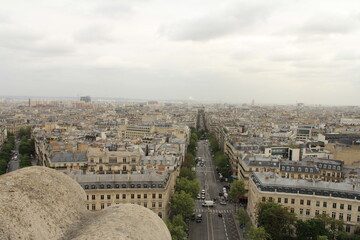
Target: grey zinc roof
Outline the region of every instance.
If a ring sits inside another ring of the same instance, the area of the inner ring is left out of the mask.
[[[360,186],[356,185],[351,182],[331,182],[306,180],[282,178],[278,174],[269,175],[269,173],[265,173],[253,172],[251,178],[261,191],[266,191],[289,192],[293,191],[302,193],[311,195],[315,192],[316,195],[323,195],[330,194],[334,197],[355,198],[360,199]]]

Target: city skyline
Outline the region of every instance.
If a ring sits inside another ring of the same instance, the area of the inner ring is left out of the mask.
[[[256,104],[294,104],[299,103],[329,105],[358,105],[360,98],[357,93],[359,89],[360,49],[357,44],[360,40],[359,26],[360,22],[360,3],[356,1],[341,2],[336,0],[328,1],[257,1],[250,3],[243,1],[177,1],[173,2],[151,1],[79,1],[75,3],[70,1],[28,1],[5,2],[0,12],[0,68],[1,96],[74,97],[89,95],[95,98],[108,97],[113,98],[194,101],[198,102],[249,103],[254,99]]]

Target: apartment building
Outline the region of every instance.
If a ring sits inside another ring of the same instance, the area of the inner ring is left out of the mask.
[[[83,187],[87,195],[87,209],[95,211],[100,210],[115,204],[128,203],[141,205],[152,210],[160,217],[164,219],[167,219],[169,215],[169,204],[171,195],[175,192],[174,187],[179,171],[167,172],[160,174],[156,173],[153,169],[148,169],[142,174],[130,174],[96,175],[77,175],[72,177]]]
[[[259,202],[271,201],[282,205],[287,208],[291,212],[296,214],[298,218],[306,220],[314,217],[319,214],[327,214],[333,218],[344,221],[346,232],[352,233],[360,222],[360,189],[359,184],[352,182],[341,182],[337,183],[312,180],[299,180],[283,178],[276,174],[252,172],[249,183],[249,201],[247,207],[247,211],[253,224],[257,225],[256,218],[256,207]]]
[[[7,138],[7,130],[5,126],[0,126],[0,147],[4,144]]]

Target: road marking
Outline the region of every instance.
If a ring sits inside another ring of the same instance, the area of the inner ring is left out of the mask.
[[[223,218],[223,222],[225,231],[226,239],[229,240],[226,226],[225,222],[225,218]]]

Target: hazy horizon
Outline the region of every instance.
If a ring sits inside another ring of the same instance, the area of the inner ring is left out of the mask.
[[[75,97],[89,95],[94,98],[109,97],[113,98],[186,101],[249,104],[254,99],[256,104],[294,104],[299,103],[329,105],[357,105],[360,101],[360,30],[360,2],[353,0],[344,1],[336,0],[303,1],[259,0],[250,2],[242,0],[221,2],[212,0],[178,1],[143,0],[123,1],[107,0],[68,1],[16,0],[2,4],[0,11],[0,96],[27,96],[40,97],[61,96]]]

